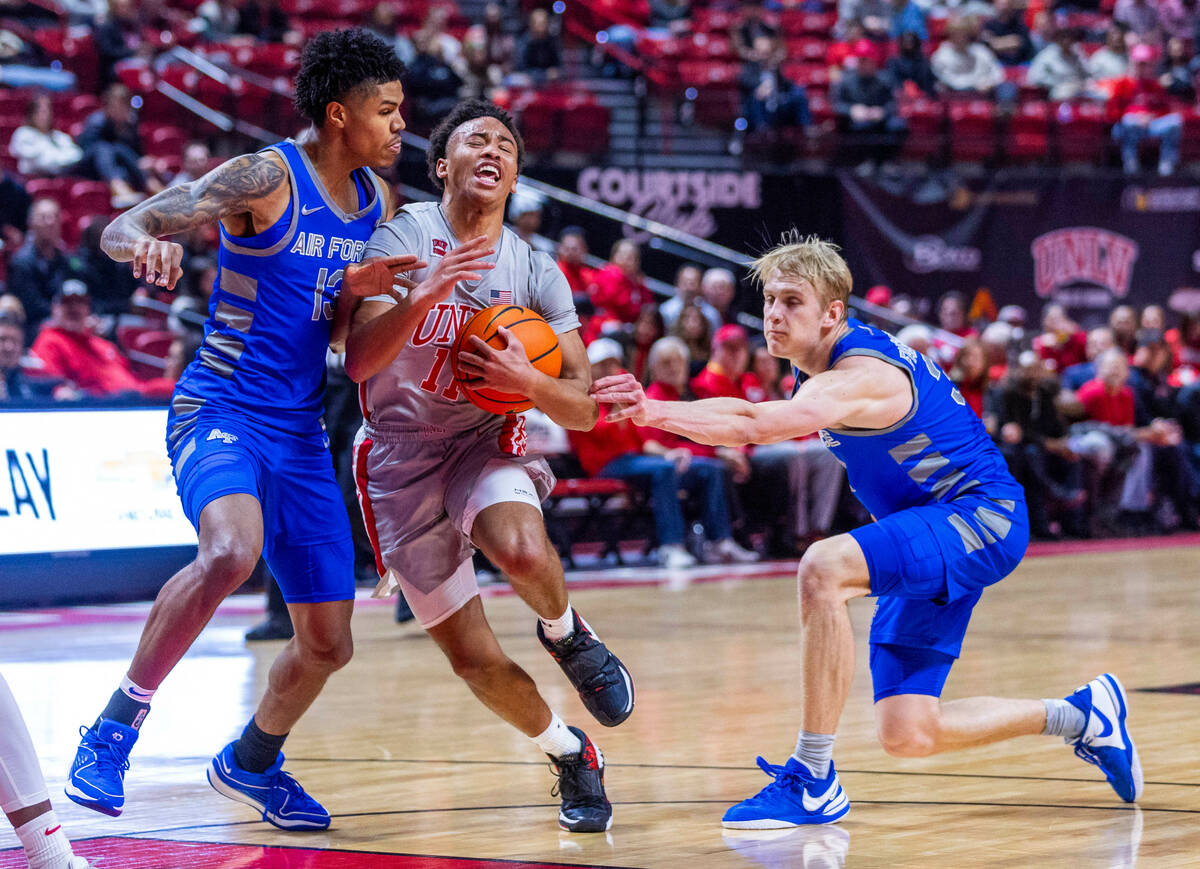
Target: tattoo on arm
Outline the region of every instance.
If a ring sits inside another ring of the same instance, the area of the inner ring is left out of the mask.
[[[133,257],[135,245],[139,242],[192,229],[222,218],[248,211],[253,202],[277,190],[287,179],[286,171],[273,156],[252,154],[233,158],[196,181],[168,188],[121,215],[107,227],[102,238],[102,247],[114,260],[127,261]]]

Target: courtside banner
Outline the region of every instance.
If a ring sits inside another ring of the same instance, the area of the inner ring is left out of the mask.
[[[164,442],[166,409],[131,409],[79,411],[0,411],[0,556],[22,554],[195,545],[198,540],[178,500]]]

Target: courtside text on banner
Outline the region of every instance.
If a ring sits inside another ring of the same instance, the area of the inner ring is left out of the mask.
[[[0,411],[0,469],[0,555],[195,545],[197,538],[179,503],[163,439],[166,410],[130,409],[82,411]]]

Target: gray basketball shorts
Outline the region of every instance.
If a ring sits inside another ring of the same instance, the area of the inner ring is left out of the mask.
[[[539,507],[556,482],[553,474],[542,457],[512,454],[510,432],[500,423],[476,431],[452,434],[366,425],[357,434],[354,450],[356,486],[366,528],[375,552],[380,581],[374,596],[383,597],[400,587],[422,627],[430,628],[449,617],[478,593],[471,561],[474,549],[470,536],[476,516],[489,505],[515,501]]]

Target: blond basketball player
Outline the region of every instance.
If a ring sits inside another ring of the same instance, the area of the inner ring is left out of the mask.
[[[490,103],[474,100],[461,103],[432,133],[428,160],[431,178],[443,191],[442,202],[411,204],[373,234],[362,267],[348,269],[345,280],[359,293],[380,292],[359,307],[347,343],[346,371],[360,385],[365,422],[356,444],[356,475],[365,522],[376,549],[382,589],[401,588],[417,618],[482,703],[533,740],[553,761],[559,777],[560,825],[570,832],[604,831],[611,825],[611,808],[603,788],[603,757],[582,730],[568,726],[547,706],[530,676],[503,653],[485,617],[471,561],[476,547],[505,573],[515,590],[538,615],[537,636],[565,672],[591,714],[607,727],[622,723],[632,711],[635,690],[628,672],[569,604],[561,563],[546,535],[540,505],[555,481],[544,460],[526,456],[523,417],[493,415],[470,404],[454,382],[450,354],[458,330],[476,311],[497,304],[516,304],[538,311],[558,335],[564,361],[559,379],[543,375],[531,366],[520,343],[504,329],[506,348],[497,351],[474,337],[472,351],[459,357],[465,373],[482,377],[488,387],[529,396],[540,409],[565,428],[590,429],[598,416],[597,404],[587,395],[591,375],[569,286],[550,257],[531,248],[503,225],[506,201],[515,188],[524,147],[509,115]],[[392,263],[410,254],[430,264],[393,287]]]

